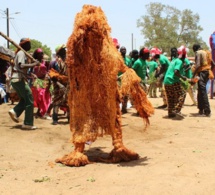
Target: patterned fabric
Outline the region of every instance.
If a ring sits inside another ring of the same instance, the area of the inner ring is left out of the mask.
[[[176,84],[169,85],[165,85],[166,94],[167,96],[168,112],[170,114],[174,112],[180,112],[184,103],[186,95],[186,93],[183,89],[180,83],[174,83]]]

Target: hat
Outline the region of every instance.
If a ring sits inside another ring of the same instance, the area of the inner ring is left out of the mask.
[[[19,45],[22,45],[27,42],[30,42],[30,39],[28,38],[22,38],[20,41]]]
[[[113,42],[115,47],[118,48],[120,47],[120,44],[119,44],[117,39],[115,38],[113,38]]]
[[[64,49],[67,47],[63,44],[59,45],[55,48],[56,55],[61,49],[65,48]]]
[[[162,53],[161,50],[156,47],[154,49],[153,47],[150,51],[152,57],[155,57],[153,56],[158,55]]]
[[[183,45],[181,46],[177,49],[178,53],[178,58],[182,58],[182,56],[188,57],[187,56],[187,52],[190,50]]]
[[[143,50],[144,55],[146,53],[150,53],[149,49],[148,49],[146,46]]]
[[[43,53],[43,50],[40,48],[39,48],[35,50],[37,51],[35,52],[39,53]]]

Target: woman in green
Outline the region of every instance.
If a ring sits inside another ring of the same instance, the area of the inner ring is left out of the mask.
[[[163,82],[163,80],[165,76],[167,70],[170,64],[170,62],[166,56],[161,54],[161,50],[155,47],[156,48],[152,48],[150,52],[151,52],[152,57],[160,64],[160,68],[158,72],[156,73],[155,77],[159,79],[162,84],[163,103],[163,105],[156,107],[160,109],[162,109],[167,107],[167,101],[166,94]]]
[[[152,60],[151,58],[149,62],[148,60],[149,77],[148,83],[149,85],[149,91],[148,93],[150,98],[155,98],[157,97],[156,93],[157,87],[157,79],[155,77],[156,71],[158,67],[158,63],[152,58]]]
[[[192,105],[194,106],[197,105],[197,98],[195,94],[194,85],[188,84],[186,81],[185,84],[185,91],[188,92],[189,95],[193,103]],[[191,64],[189,60],[185,55],[184,58],[184,66],[183,64],[184,70],[184,76],[188,78],[188,79],[192,79],[193,75],[191,68]]]
[[[178,52],[176,48],[172,48],[171,51],[172,60],[166,72],[164,80],[164,85],[166,92],[167,97],[168,113],[168,117],[171,118],[178,116],[183,117],[183,115],[181,113],[182,106],[183,106],[186,95],[186,93],[181,84],[180,78],[181,79],[185,81],[187,79],[184,75],[183,77],[184,72],[183,67],[183,60],[182,58],[178,58]],[[186,54],[186,50],[183,50],[183,54],[187,55]]]
[[[149,52],[148,48],[142,47],[144,48],[140,49],[139,53],[139,57],[134,63],[132,67],[132,69],[134,69],[136,73],[141,79],[141,84],[142,84],[145,91],[147,91],[147,89],[145,83],[146,75],[148,78],[147,71],[147,59],[149,59],[149,55],[150,51]]]

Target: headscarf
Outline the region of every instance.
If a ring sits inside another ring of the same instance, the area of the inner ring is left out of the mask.
[[[187,52],[188,54],[189,49],[187,48],[183,45],[181,46],[177,49],[178,53],[178,58],[182,58],[183,56],[186,57],[187,57]]]
[[[22,38],[20,41],[19,46],[23,47],[24,44],[31,41],[30,40],[29,38]],[[18,53],[20,50],[18,47],[15,53]]]
[[[154,57],[156,55],[160,55],[162,53],[161,50],[156,47],[155,47],[151,49],[150,52],[152,57]]]
[[[55,49],[56,54],[58,54],[58,53],[61,49],[65,49],[67,47],[63,44],[59,44],[61,45],[58,45]]]
[[[119,44],[117,39],[115,38],[113,38],[114,47],[115,46],[118,50],[120,48],[120,44]]]

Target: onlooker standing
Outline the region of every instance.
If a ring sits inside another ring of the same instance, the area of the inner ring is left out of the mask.
[[[184,76],[183,75],[184,72],[183,67],[183,58],[178,58],[178,54],[176,48],[172,48],[171,50],[171,54],[172,58],[171,62],[166,72],[164,79],[164,87],[165,87],[168,105],[168,117],[171,118],[176,117],[176,115],[183,117],[183,116],[181,113],[182,106],[183,106],[186,95],[186,93],[181,84],[180,79],[186,80],[187,78]],[[183,56],[186,55],[186,51],[184,49],[183,52]]]
[[[143,49],[140,49],[139,53],[139,57],[134,63],[132,67],[132,69],[134,69],[137,75],[141,78],[141,82],[142,86],[143,87],[145,92],[147,92],[147,88],[145,83],[146,81],[146,77],[148,77],[147,70],[147,59],[149,59],[149,49],[145,47],[141,48]]]
[[[161,54],[161,51],[157,48],[152,48],[150,52],[153,58],[160,64],[160,68],[158,72],[156,73],[155,77],[158,78],[159,76],[159,79],[162,84],[163,103],[163,105],[156,107],[159,108],[166,108],[167,106],[166,94],[165,89],[163,84],[163,80],[165,76],[167,70],[170,64],[170,62],[166,56]]]
[[[184,48],[186,47],[182,45],[178,50],[179,57],[178,55],[178,57],[182,59],[183,63],[184,75],[186,78],[190,79],[194,76],[193,75],[191,68],[191,63],[189,59],[187,58],[187,54],[185,55],[183,51],[184,50],[186,50],[186,54],[189,51],[188,48]],[[190,84],[188,85],[184,85],[186,86],[185,91],[188,92],[188,93],[190,97],[193,102],[192,106],[193,105],[197,106],[197,101],[193,87],[194,86]]]
[[[34,119],[33,115],[34,113],[33,98],[32,93],[27,81],[27,74],[28,68],[32,68],[32,67],[40,65],[41,64],[37,61],[28,65],[27,60],[25,53],[21,50],[18,49],[15,56],[14,65],[12,72],[11,84],[14,89],[17,93],[20,99],[19,103],[12,109],[8,112],[13,121],[18,122],[16,123],[20,122],[18,117],[23,113],[21,112],[25,111],[24,123],[22,126],[23,129],[26,129],[33,130],[37,128],[34,124]],[[26,38],[22,38],[19,44],[25,51],[29,51],[31,48],[31,44],[30,39]]]
[[[67,114],[68,122],[70,117],[68,102],[68,96],[69,86],[68,79],[67,66],[65,62],[66,56],[66,47],[63,43],[62,45],[57,46],[56,50],[57,62],[59,70],[60,71],[58,71],[51,69],[49,73],[49,77],[50,76],[53,83],[53,95],[52,99],[53,111],[52,117],[53,121],[52,125],[57,125],[58,123],[58,114],[59,108],[63,109],[63,111]],[[60,75],[67,79],[62,80],[60,79]],[[53,77],[52,73],[53,71],[54,75]]]
[[[127,51],[125,47],[123,45],[120,49],[120,52],[126,66],[131,67],[131,60],[127,57],[126,56]],[[122,105],[122,109],[121,110],[123,114],[126,113],[127,113],[127,104],[129,97],[129,95],[128,94],[124,94],[123,97]],[[123,73],[119,73],[118,76],[119,76]]]
[[[33,69],[33,74],[34,74],[36,78],[34,79],[33,86],[31,87],[34,99],[34,107],[37,107],[38,109],[37,114],[36,112],[36,117],[39,117],[45,119],[51,119],[51,117],[46,114],[49,106],[51,102],[51,96],[50,91],[51,81],[52,80],[48,79],[48,73],[44,58],[43,59],[44,54],[42,49],[40,48],[39,48],[34,51],[33,56],[36,60],[37,60],[42,64],[38,67],[39,66],[35,66]]]
[[[149,85],[149,90],[148,90],[149,92],[148,93],[150,98],[156,98],[157,96],[156,92],[157,93],[156,89],[157,91],[157,81],[155,77],[156,72],[158,68],[158,64],[152,57],[148,63],[149,73],[149,81],[148,79]]]
[[[205,114],[203,115],[209,116],[211,115],[211,111],[207,93],[206,86],[209,79],[213,79],[213,74],[211,70],[212,64],[213,62],[211,54],[208,50],[208,52],[202,49],[200,45],[198,44],[194,44],[193,46],[193,50],[195,53],[195,64],[196,66],[193,75],[194,78],[197,75],[199,77],[198,84],[198,91],[197,98],[199,113],[201,115]]]
[[[139,54],[138,50],[135,49],[131,51],[131,56],[130,54],[131,60],[131,67],[132,67],[135,61],[139,58]]]

